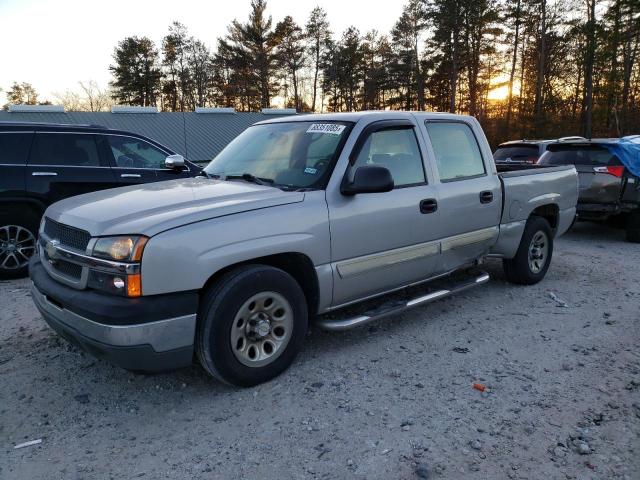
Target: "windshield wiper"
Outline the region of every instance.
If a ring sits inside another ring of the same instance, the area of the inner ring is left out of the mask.
[[[221,179],[222,177],[222,175],[215,173],[209,173],[204,170],[203,170],[197,175],[199,176],[203,176],[209,179]]]
[[[242,179],[248,182],[253,183],[260,185],[266,185],[271,186],[275,181],[272,179],[257,177],[252,174],[248,173],[244,173],[242,174],[231,174],[224,176],[224,180]]]

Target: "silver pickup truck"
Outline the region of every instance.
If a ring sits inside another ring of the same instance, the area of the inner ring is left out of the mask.
[[[482,284],[490,277],[479,269],[486,256],[502,258],[507,280],[522,284],[533,284],[544,278],[551,261],[554,238],[565,232],[574,220],[578,189],[575,167],[508,166],[499,174],[481,127],[474,118],[447,114],[394,112],[365,112],[291,117],[255,124],[234,140],[197,177],[91,193],[58,202],[47,208],[39,231],[38,252],[30,263],[33,299],[48,324],[61,335],[95,355],[134,371],[157,371],[190,365],[195,356],[210,375],[230,384],[249,386],[271,379],[288,367],[303,344],[309,321],[329,330],[342,330]]]

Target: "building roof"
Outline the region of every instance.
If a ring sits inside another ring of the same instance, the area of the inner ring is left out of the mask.
[[[264,119],[281,117],[286,115],[277,115],[272,112],[265,114],[259,112],[213,113],[179,112],[136,113],[86,112],[44,112],[0,111],[0,121],[95,125],[136,133],[148,137],[193,161],[200,162],[211,160],[217,154],[233,139],[251,125]]]

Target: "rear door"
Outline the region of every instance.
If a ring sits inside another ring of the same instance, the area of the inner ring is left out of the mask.
[[[579,202],[584,203],[609,204],[615,204],[620,201],[623,189],[624,167],[617,157],[609,152],[606,148],[593,144],[557,144],[549,146],[548,150],[541,158],[538,164],[547,166],[568,165],[574,165],[579,175]]]
[[[4,131],[0,133],[0,200],[11,200],[24,197],[25,191],[25,169],[29,152],[34,134],[33,131]]]
[[[445,270],[455,269],[487,253],[497,238],[502,206],[502,194],[500,180],[493,170],[495,166],[491,158],[485,158],[473,128],[467,122],[451,120],[427,120],[425,124],[432,151],[438,179],[437,183],[438,209],[441,215],[443,232],[441,244],[442,260]]]
[[[113,187],[117,185],[110,168],[98,151],[94,133],[68,132],[36,132],[30,153],[26,173],[26,187],[30,194],[42,200],[46,205],[63,199],[72,196]]]

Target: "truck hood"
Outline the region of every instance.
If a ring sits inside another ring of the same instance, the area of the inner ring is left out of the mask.
[[[274,187],[257,185],[239,181],[222,181],[197,177],[109,189],[69,198],[53,204],[45,212],[46,216],[58,222],[86,230],[93,236],[128,234],[141,234],[152,236],[163,231],[187,224],[214,218],[253,210],[299,202],[305,198],[302,192],[286,192]]]

